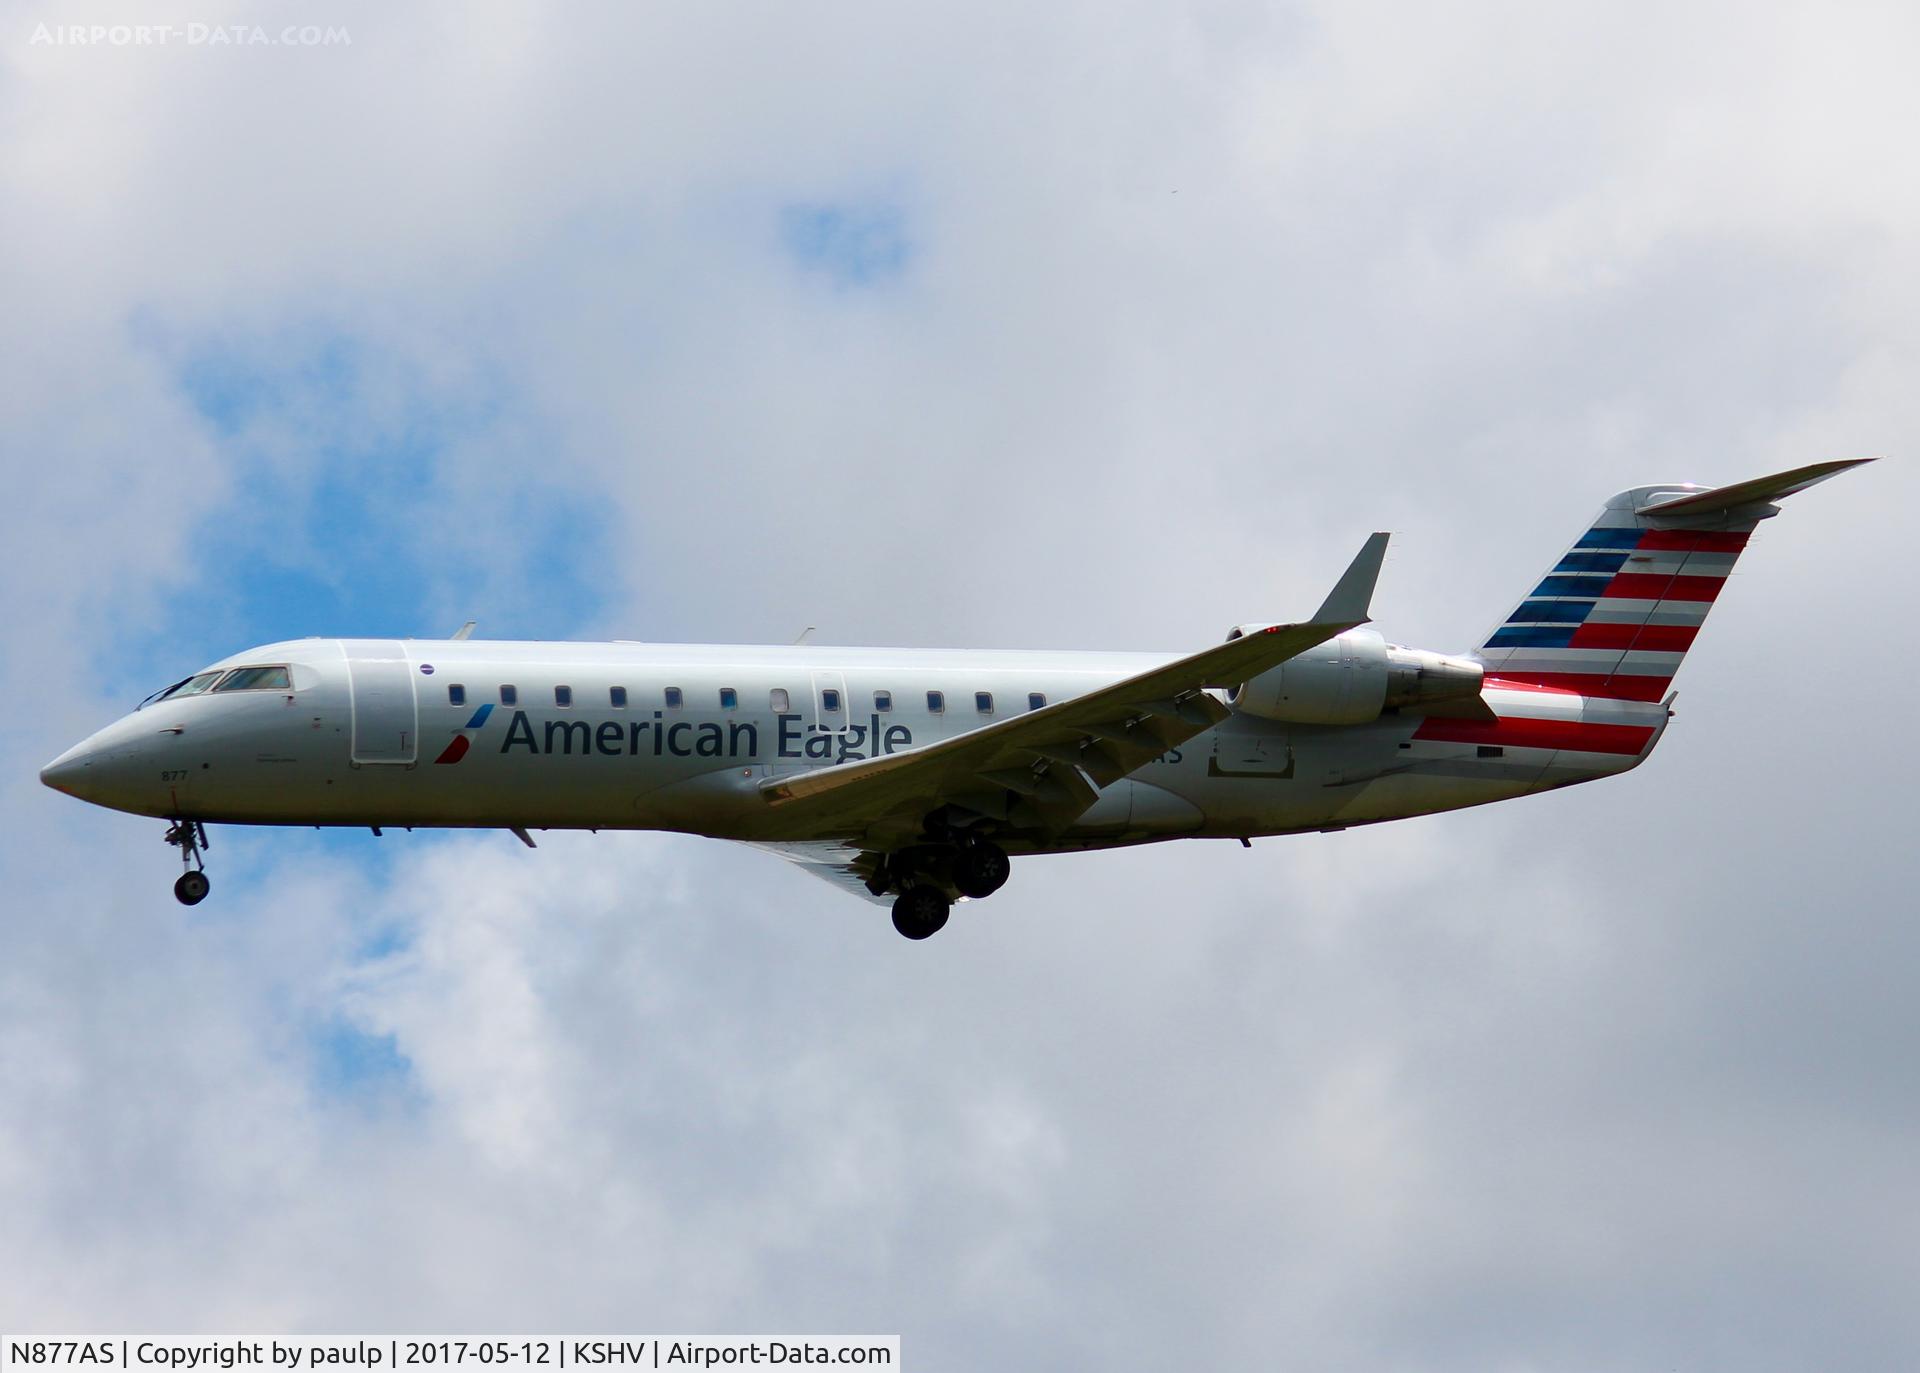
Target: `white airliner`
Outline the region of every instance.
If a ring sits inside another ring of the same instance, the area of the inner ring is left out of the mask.
[[[1240,625],[1223,644],[1180,658],[1163,654],[540,642],[453,640],[302,639],[249,650],[175,683],[45,767],[45,784],[90,802],[166,820],[185,869],[174,890],[190,906],[207,896],[205,824],[498,827],[532,846],[531,829],[667,829],[727,838],[770,849],[867,898],[889,902],[898,932],[919,940],[943,928],[955,897],[985,898],[1007,881],[1011,855],[1094,849],[1182,838],[1238,838],[1333,830],[1496,801],[1621,773],[1643,762],[1669,721],[1670,682],[1753,529],[1787,496],[1870,459],[1829,462],[1719,488],[1660,484],[1619,493],[1476,652],[1458,657],[1393,645],[1365,626],[1388,535],[1373,534],[1315,614],[1301,623]]]

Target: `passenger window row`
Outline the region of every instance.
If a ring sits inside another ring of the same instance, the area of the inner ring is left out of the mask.
[[[284,665],[266,665],[207,672],[179,682],[153,699],[164,700],[203,693],[243,690],[292,690],[289,669]],[[824,686],[818,693],[822,713],[841,713],[846,704],[841,689]],[[777,714],[791,710],[791,694],[784,688],[773,688],[769,694],[769,705]],[[663,689],[663,707],[678,710],[686,705],[683,688],[670,686]],[[876,689],[872,694],[872,710],[884,714],[893,711],[893,692]],[[574,706],[574,689],[564,684],[553,687],[554,706],[564,709]],[[724,686],[717,691],[720,709],[732,711],[739,707],[738,689]],[[630,701],[626,686],[610,686],[608,699],[611,708],[626,709]],[[989,716],[996,711],[992,692],[974,692],[975,710]],[[945,712],[945,694],[932,689],[926,693],[926,710],[933,715]],[[448,704],[457,707],[467,704],[467,687],[453,682],[447,686]],[[518,686],[502,683],[497,689],[500,705],[518,705]],[[1043,709],[1048,702],[1044,693],[1030,692],[1027,698],[1029,711]]]
[[[839,713],[844,705],[841,690],[823,687],[818,695],[823,713]],[[791,710],[791,696],[786,688],[773,688],[769,694],[769,706],[777,714]],[[668,709],[681,709],[686,702],[682,687],[665,687],[663,691],[663,706]],[[552,689],[556,708],[571,708],[575,702],[571,685],[557,685]],[[875,690],[872,695],[873,711],[888,714],[893,708],[893,694],[886,690]],[[990,716],[995,710],[993,693],[984,691],[973,693],[976,712]],[[630,701],[626,686],[611,686],[609,690],[609,705],[616,709],[626,709]],[[724,687],[717,692],[721,710],[738,709],[739,695],[736,688]],[[447,686],[448,704],[458,707],[467,704],[467,689],[464,684],[453,683]],[[945,713],[945,697],[942,691],[931,690],[926,693],[926,710],[932,714]],[[498,688],[500,705],[518,705],[518,686],[502,683]],[[1048,704],[1046,694],[1032,691],[1027,697],[1028,711],[1040,710]],[[234,689],[223,682],[217,690]],[[269,669],[254,669],[250,671],[273,671]]]

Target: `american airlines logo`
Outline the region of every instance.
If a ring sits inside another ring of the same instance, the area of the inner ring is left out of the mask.
[[[473,736],[485,723],[494,708],[492,702],[481,705],[435,760],[436,764],[453,764],[465,757],[471,746]]]

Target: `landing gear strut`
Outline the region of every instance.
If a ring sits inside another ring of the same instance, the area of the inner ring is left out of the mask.
[[[193,906],[205,899],[210,889],[210,881],[206,875],[201,854],[210,846],[204,826],[200,822],[181,819],[173,821],[165,835],[166,842],[179,848],[185,870],[174,886],[174,894],[183,905]]]
[[[931,885],[916,885],[909,888],[896,899],[892,908],[892,920],[897,931],[908,939],[923,940],[938,932],[948,922],[950,904],[944,892]]]

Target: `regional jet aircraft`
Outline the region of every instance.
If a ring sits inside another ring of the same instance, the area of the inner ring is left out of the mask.
[[[1718,488],[1659,484],[1617,494],[1478,649],[1458,657],[1391,644],[1365,625],[1388,535],[1373,534],[1315,613],[1301,622],[1241,624],[1222,643],[1190,655],[474,641],[465,629],[451,640],[300,639],[248,650],[176,682],[46,766],[45,784],[101,806],[166,819],[184,867],[174,891],[189,906],[206,897],[206,824],[503,828],[531,847],[533,829],[668,829],[738,840],[771,850],[868,899],[889,903],[899,933],[920,940],[944,927],[955,898],[986,898],[1007,881],[1011,857],[1200,837],[1239,839],[1344,828],[1476,805],[1611,776],[1643,762],[1669,722],[1670,683],[1750,535],[1779,500],[1869,459],[1823,463]]]

